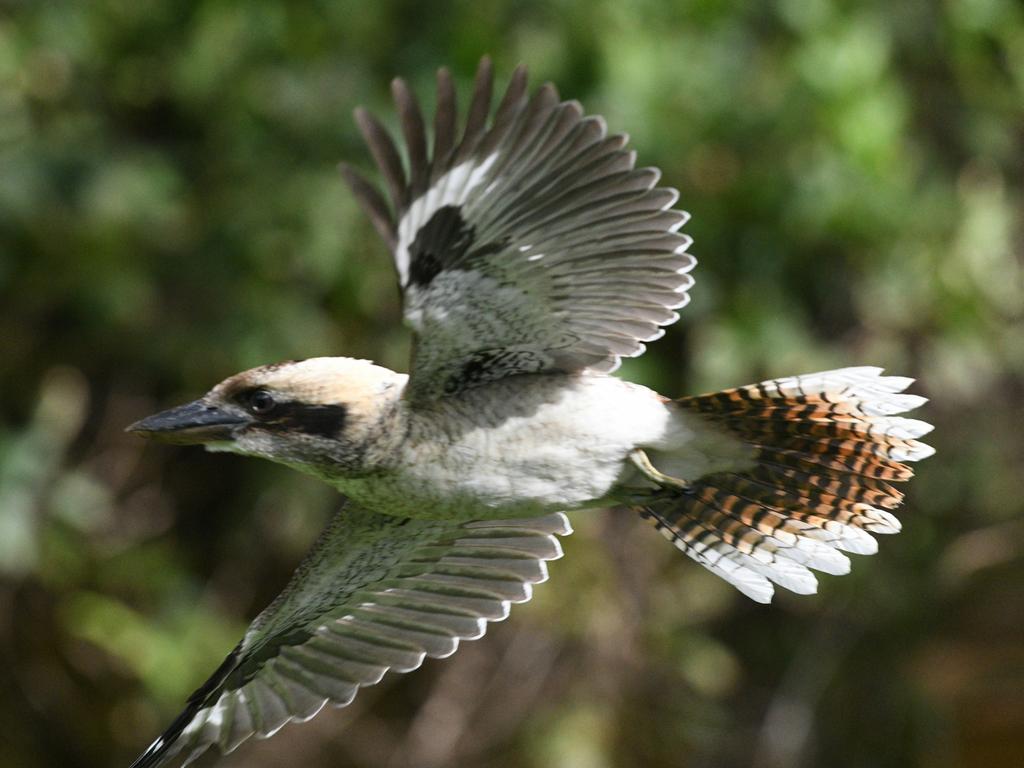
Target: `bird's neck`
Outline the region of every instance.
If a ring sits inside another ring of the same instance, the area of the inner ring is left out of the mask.
[[[375,422],[368,427],[366,436],[363,442],[362,471],[358,474],[365,475],[376,474],[389,471],[397,463],[410,426],[410,417],[408,404],[401,396],[401,392],[396,392],[388,398],[379,411]]]

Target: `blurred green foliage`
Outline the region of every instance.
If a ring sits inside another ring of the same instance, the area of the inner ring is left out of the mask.
[[[449,660],[364,692],[353,706],[240,749],[224,766],[756,766],[1011,766],[1024,764],[1024,383],[1024,226],[1024,7],[1012,0],[870,1],[578,0],[473,3],[100,0],[86,3],[0,0],[0,652],[0,767],[123,765],[157,733],[281,586],[335,502],[329,490],[283,469],[223,455],[145,446],[120,430],[138,416],[198,394],[238,369],[282,359],[344,353],[404,369],[408,346],[388,258],[335,173],[340,159],[368,164],[349,115],[357,103],[389,115],[387,80],[400,73],[431,103],[433,70],[450,64],[464,92],[480,54],[493,53],[500,74],[522,61],[632,137],[642,164],[658,165],[693,215],[698,284],[682,321],[623,374],[675,395],[845,364],[879,364],[919,378],[939,454],[922,466],[903,512],[904,531],[843,579],[822,578],[821,595],[755,606],[672,550],[640,522],[615,513],[576,516],[577,534],[533,603]]]

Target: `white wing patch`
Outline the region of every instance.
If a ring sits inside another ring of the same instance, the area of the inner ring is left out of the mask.
[[[462,207],[483,183],[487,175],[497,158],[497,153],[493,153],[481,162],[474,160],[467,161],[447,172],[431,186],[427,193],[412,204],[399,221],[398,228],[399,238],[394,257],[401,285],[404,289],[409,283],[409,249],[418,231],[440,208],[450,205]]]

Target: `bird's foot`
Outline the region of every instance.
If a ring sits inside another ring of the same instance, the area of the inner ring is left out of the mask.
[[[631,452],[630,459],[643,475],[661,488],[682,492],[688,491],[691,487],[690,483],[685,480],[668,475],[663,473],[654,466],[644,450],[637,448]]]

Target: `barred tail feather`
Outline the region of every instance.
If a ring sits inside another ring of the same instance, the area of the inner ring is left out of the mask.
[[[891,511],[900,504],[904,495],[890,484],[907,480],[914,474],[908,463],[929,457],[935,450],[918,440],[933,428],[925,422],[896,415],[926,403],[925,397],[903,393],[913,379],[882,376],[880,368],[858,367],[785,378],[679,400],[677,406],[699,414],[745,442],[753,452],[753,466],[732,472],[717,472],[692,480],[686,492],[668,492],[637,511],[681,550],[758,602],[771,602],[775,583],[801,594],[816,592],[817,581],[810,568],[835,575],[849,572],[850,564],[844,552],[871,554],[878,550],[872,534],[898,533],[901,525]]]

